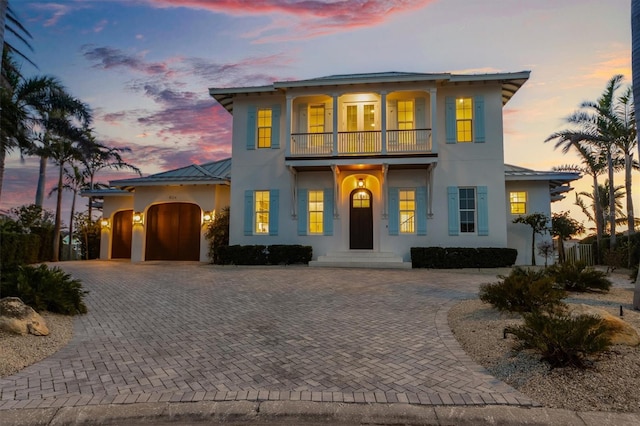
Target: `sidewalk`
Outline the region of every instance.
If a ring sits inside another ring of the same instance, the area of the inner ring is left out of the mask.
[[[80,425],[160,425],[166,424],[197,425],[207,424],[250,425],[435,425],[477,426],[482,425],[530,425],[603,426],[607,425],[624,426],[637,426],[640,422],[640,414],[592,412],[579,412],[542,408],[523,408],[508,406],[463,407],[455,406],[416,406],[408,404],[350,404],[295,401],[242,401],[212,402],[207,401],[191,403],[154,403],[119,405],[104,405],[39,409],[2,410],[1,426]]]

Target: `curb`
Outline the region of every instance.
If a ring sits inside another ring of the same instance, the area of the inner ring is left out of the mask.
[[[2,426],[46,426],[80,425],[167,424],[177,422],[191,424],[259,424],[264,425],[293,424],[390,425],[406,425],[439,426],[450,425],[465,426],[488,425],[541,425],[600,426],[606,424],[621,426],[634,426],[640,424],[640,413],[590,412],[577,412],[559,409],[494,406],[473,407],[425,406],[406,404],[352,404],[299,401],[266,401],[260,402],[231,401],[227,402],[151,403],[119,405],[115,404],[75,407],[6,410],[2,412]]]

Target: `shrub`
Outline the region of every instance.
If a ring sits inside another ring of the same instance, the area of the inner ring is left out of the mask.
[[[553,281],[568,291],[584,292],[589,291],[609,291],[612,284],[610,280],[606,278],[606,273],[587,266],[581,261],[576,263],[566,263],[553,265],[547,269],[547,273]]]
[[[566,292],[556,286],[551,278],[545,275],[543,270],[526,269],[517,267],[513,269],[508,276],[498,276],[503,280],[496,283],[484,284],[480,286],[479,299],[490,304],[499,311],[518,312],[531,312],[539,310],[549,310],[562,305],[561,300],[566,296]]]
[[[312,257],[312,246],[292,245],[271,245],[267,247],[268,253],[268,263],[273,265],[282,264],[286,265],[291,264],[308,264]]]
[[[221,210],[220,214],[217,214],[212,222],[207,229],[205,236],[209,243],[209,257],[212,263],[217,264],[221,263],[220,256],[220,250],[229,246],[229,231],[230,211],[230,207],[226,207]]]
[[[299,263],[308,264],[312,257],[312,247],[299,245],[234,245],[230,246],[223,246],[217,247],[217,259],[216,264],[229,265],[271,265],[286,264],[284,265]]]
[[[524,315],[524,325],[505,327],[505,333],[513,334],[517,340],[514,351],[531,350],[541,355],[542,360],[549,363],[552,368],[559,367],[573,367],[584,368],[589,356],[602,352],[608,349],[610,345],[610,327],[600,318],[589,315],[581,315],[573,317],[566,312],[558,311],[554,312],[534,312]]]
[[[38,311],[46,310],[67,315],[73,315],[87,313],[87,308],[82,298],[89,292],[83,290],[81,282],[63,271],[59,267],[49,268],[45,265],[34,266],[27,265],[16,267],[3,273],[0,291],[4,297],[11,296],[20,298],[26,304]]]
[[[39,237],[33,234],[11,233],[2,232],[0,235],[0,266],[3,269],[22,264],[36,263],[38,261],[39,251],[41,246]]]
[[[412,268],[438,268],[442,269],[463,268],[491,268],[513,266],[517,257],[517,250],[508,248],[469,248],[451,247],[447,248],[439,247],[412,247],[411,252]]]

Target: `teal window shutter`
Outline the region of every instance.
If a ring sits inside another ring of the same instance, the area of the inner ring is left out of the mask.
[[[244,198],[244,235],[246,236],[253,235],[253,229],[254,207],[254,192],[250,190],[246,190]]]
[[[477,207],[478,227],[477,234],[480,236],[485,236],[489,235],[489,224],[488,201],[488,191],[487,186],[478,186],[477,189]]]
[[[388,191],[388,231],[389,235],[399,235],[399,189],[395,187],[390,187]]]
[[[280,149],[280,125],[281,109],[280,105],[272,105],[272,123],[271,146],[272,149]]]
[[[278,235],[279,211],[279,189],[274,189],[270,190],[269,209],[269,235],[275,236]]]
[[[459,197],[458,188],[454,186],[447,187],[448,199],[448,232],[450,236],[454,236],[459,235]]]
[[[427,189],[426,187],[418,187],[416,191],[416,211],[417,235],[422,236],[427,235],[426,203]]]
[[[324,199],[323,222],[323,234],[326,236],[333,236],[333,223],[334,219],[333,215],[334,207],[334,193],[333,189],[324,189]]]
[[[298,189],[298,225],[297,229],[298,235],[302,236],[307,235],[308,211],[308,189]]]
[[[446,144],[454,144],[457,142],[456,127],[456,112],[455,97],[446,97],[445,102],[445,122]]]
[[[485,143],[485,119],[484,100],[484,96],[476,96],[474,99],[474,142],[479,143]]]
[[[247,133],[247,146],[246,146],[248,150],[254,150],[256,142],[257,120],[257,110],[256,106],[248,106]]]

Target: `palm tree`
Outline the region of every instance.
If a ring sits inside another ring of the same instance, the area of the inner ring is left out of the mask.
[[[611,217],[610,203],[609,194],[610,194],[609,181],[605,180],[604,184],[600,185],[598,191],[591,192],[580,192],[575,194],[575,205],[580,207],[582,211],[588,219],[593,221],[597,210],[603,217],[599,219],[605,224],[605,232],[610,232],[610,228],[606,225]],[[623,208],[622,200],[625,196],[624,186],[620,185],[613,188],[615,210],[613,216],[615,223],[619,224],[623,224],[628,221]],[[585,202],[584,197],[590,200],[590,206]],[[600,198],[593,197],[596,192]],[[600,206],[598,210],[597,206]]]
[[[620,110],[625,110],[621,105],[621,99],[615,95],[619,88],[623,77],[617,74],[609,80],[602,95],[594,102],[590,101],[582,102],[579,110],[570,115],[566,121],[578,130],[567,130],[555,133],[546,140],[558,139],[556,146],[569,142],[581,142],[591,146],[606,158],[608,178],[612,183],[617,160],[617,156],[620,152],[621,138],[629,134],[628,127],[630,121],[620,117]],[[616,227],[615,218],[611,215],[609,223],[611,233],[609,246],[613,249],[616,245]],[[609,191],[610,211],[615,211],[613,185],[609,185]],[[624,123],[628,126],[626,132],[622,128]]]
[[[73,226],[74,220],[76,199],[78,192],[86,187],[86,180],[84,174],[76,164],[70,164],[69,166],[64,168],[64,175],[62,189],[72,192],[72,199],[69,226],[69,235],[68,258],[70,260],[72,259],[73,247],[73,240],[74,230]],[[54,192],[58,192],[58,187],[54,187],[49,194],[50,197]]]
[[[133,171],[141,176],[141,171],[135,166],[124,161],[121,154],[127,152],[131,152],[130,148],[126,148],[109,147],[99,143],[91,136],[94,143],[94,149],[86,156],[82,160],[87,178],[88,182],[88,190],[94,190],[96,185],[95,178],[96,174],[101,170],[106,169],[123,170],[127,169]],[[92,216],[93,198],[89,196],[88,217],[93,220]]]
[[[62,87],[55,78],[47,76],[34,77],[24,80],[17,71],[17,65],[6,49],[3,58],[3,80],[4,84],[0,88],[0,106],[3,113],[0,117],[0,196],[4,174],[5,156],[14,149],[18,149],[22,152],[26,152],[30,149],[33,138],[33,131],[40,122],[40,111],[48,98]]]
[[[42,102],[39,109],[41,127],[43,132],[37,135],[28,154],[40,156],[39,174],[36,192],[35,204],[43,206],[46,176],[46,169],[49,159],[55,157],[59,148],[56,144],[60,137],[56,132],[61,129],[65,132],[69,120],[75,120],[85,129],[91,121],[91,112],[88,106],[79,100],[73,97],[60,85],[59,89],[51,92]]]
[[[598,177],[603,174],[606,168],[606,159],[598,150],[580,140],[581,136],[570,131],[555,133],[544,141],[547,142],[554,139],[558,139],[554,148],[561,148],[564,155],[571,150],[577,152],[581,159],[582,165],[565,165],[554,168],[554,170],[563,171],[575,171],[589,175],[592,179],[593,191],[594,189],[593,199],[600,199]],[[596,259],[598,259],[601,251],[604,225],[602,212],[600,203],[595,204],[594,220],[596,229],[596,241],[597,245],[596,254]]]

